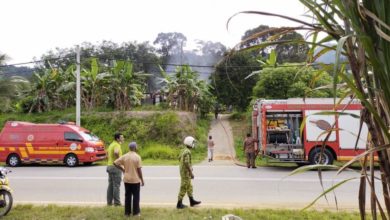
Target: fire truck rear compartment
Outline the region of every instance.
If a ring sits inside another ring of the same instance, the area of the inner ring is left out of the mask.
[[[288,113],[284,112],[267,112],[267,138],[265,154],[280,161],[291,162],[303,162],[305,158],[304,149],[302,144],[299,130],[303,119],[301,112],[292,112]]]

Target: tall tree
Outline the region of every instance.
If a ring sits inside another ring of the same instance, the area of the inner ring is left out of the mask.
[[[293,62],[302,62],[306,60],[307,54],[309,48],[306,43],[302,35],[294,31],[287,31],[287,33],[282,35],[275,34],[279,32],[279,28],[270,27],[266,25],[261,25],[253,29],[247,30],[241,39],[242,41],[240,45],[241,49],[245,49],[252,48],[252,53],[260,55],[260,57],[265,58],[267,57],[272,49],[275,49],[278,59],[278,63]],[[257,47],[262,44],[266,45],[262,47]],[[286,29],[285,27],[280,29]]]
[[[222,58],[225,54],[227,50],[226,46],[219,42],[206,41],[198,40],[197,43],[197,48],[196,52],[200,52],[200,53],[207,58],[204,59],[215,58]]]
[[[278,41],[282,42],[286,42],[282,44],[278,44],[275,49],[277,56],[277,62],[280,63],[295,63],[302,62],[306,61],[307,55],[309,48],[304,39],[302,35],[296,32],[290,32],[286,34],[281,36]]]
[[[227,105],[232,105],[237,108],[243,110],[247,107],[250,101],[252,93],[253,86],[256,84],[257,78],[253,77],[246,79],[244,79],[254,71],[258,69],[259,66],[256,60],[251,53],[247,52],[239,52],[229,56],[225,57],[216,67],[215,72],[211,75],[210,80],[214,88],[212,91],[217,98],[218,102]]]
[[[186,45],[187,39],[184,34],[176,32],[171,32],[167,33],[159,33],[153,44],[158,46],[160,47],[156,50],[162,57],[162,61],[163,63],[167,63],[169,62],[171,57],[174,57],[174,55],[179,55],[179,59],[183,52],[183,47]]]
[[[240,45],[241,49],[243,49],[251,47],[262,43],[267,41],[268,37],[272,36],[274,32],[270,31],[270,27],[266,25],[259,25],[258,27],[248,30],[245,33],[241,38],[242,42]],[[266,48],[262,48],[258,51],[261,57],[266,57],[268,53],[268,49]]]

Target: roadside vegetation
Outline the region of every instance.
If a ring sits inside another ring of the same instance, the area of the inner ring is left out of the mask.
[[[351,220],[359,218],[359,213],[355,212],[350,213],[346,212],[314,211],[284,210],[258,209],[220,209],[198,208],[192,208],[180,210],[172,208],[154,208],[142,207],[141,218],[133,217],[129,218],[125,218],[123,214],[123,207],[88,207],[66,206],[59,206],[53,205],[45,206],[23,205],[16,205],[8,215],[1,218],[5,220],[50,220],[54,219],[59,220],[64,219],[83,220],[81,219],[96,220],[106,219],[117,220],[125,219],[176,220],[181,220],[185,219],[192,220],[213,220],[211,219],[219,220],[223,215],[232,214],[238,216],[246,220],[256,220],[260,219],[273,220],[282,220],[286,219],[297,220],[307,219],[326,220],[330,219],[337,220]]]
[[[178,157],[182,143],[183,138],[188,135],[194,136],[198,142],[198,147],[193,150],[193,159],[194,163],[201,161],[206,157],[206,149],[205,144],[209,127],[209,120],[206,118],[198,120],[195,114],[187,112],[163,111],[138,112],[133,111],[121,112],[91,112],[83,114],[81,118],[81,125],[91,131],[105,142],[106,147],[113,141],[113,134],[117,131],[122,132],[125,137],[125,143],[121,145],[123,152],[128,152],[128,143],[135,140],[139,145],[139,152],[143,159],[145,165],[178,164]],[[44,113],[24,114],[10,113],[8,114],[4,113],[0,115],[0,125],[2,128],[6,121],[11,120],[25,121],[39,123],[57,123],[61,121],[74,121],[75,116],[72,108],[65,111],[53,111]],[[97,164],[105,164],[104,160]]]

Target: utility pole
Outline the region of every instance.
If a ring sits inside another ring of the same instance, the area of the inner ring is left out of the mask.
[[[79,126],[80,126],[80,101],[81,97],[80,93],[81,89],[80,76],[80,48],[78,44],[76,47],[76,125]]]

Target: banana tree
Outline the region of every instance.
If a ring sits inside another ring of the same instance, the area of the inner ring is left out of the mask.
[[[59,109],[65,109],[67,108],[75,105],[76,89],[76,80],[75,71],[76,67],[75,65],[71,65],[64,71],[60,70],[61,78],[61,82],[59,86],[56,91],[58,95],[58,99],[56,101],[56,107]]]
[[[80,74],[81,76],[81,99],[83,103],[86,110],[91,110],[95,107],[102,104],[103,102],[104,87],[107,83],[107,79],[111,76],[109,72],[100,72],[101,70],[97,58],[91,58],[91,62],[89,67],[83,67]]]
[[[18,76],[13,76],[9,78],[4,77],[0,75],[0,103],[2,103],[2,107],[0,110],[0,112],[7,112],[13,110],[13,105],[14,101],[23,98],[24,94],[23,91],[28,90],[30,86],[30,82],[26,79],[24,77]]]
[[[58,69],[54,68],[50,68],[48,69],[44,69],[43,72],[34,72],[33,77],[33,84],[32,89],[30,93],[31,101],[29,104],[30,106],[28,111],[29,113],[34,112],[43,112],[51,110],[52,105],[54,100],[56,100],[57,96],[56,91],[58,87],[61,82],[61,77],[58,71]]]
[[[163,77],[160,82],[165,84],[163,87],[164,92],[167,93],[167,101],[174,107],[180,110],[189,111],[199,111],[201,115],[207,113],[211,107],[213,102],[213,97],[211,93],[208,85],[203,81],[199,80],[196,72],[191,69],[188,65],[176,67],[175,73],[171,74],[166,73],[160,66],[161,73]]]
[[[133,106],[141,104],[141,99],[143,98],[143,94],[145,90],[145,78],[151,75],[146,73],[140,72],[134,72],[133,67],[133,63],[130,61],[114,61],[113,66],[110,71],[111,81],[109,90],[110,98],[114,104],[114,108],[121,110],[129,110]]]

